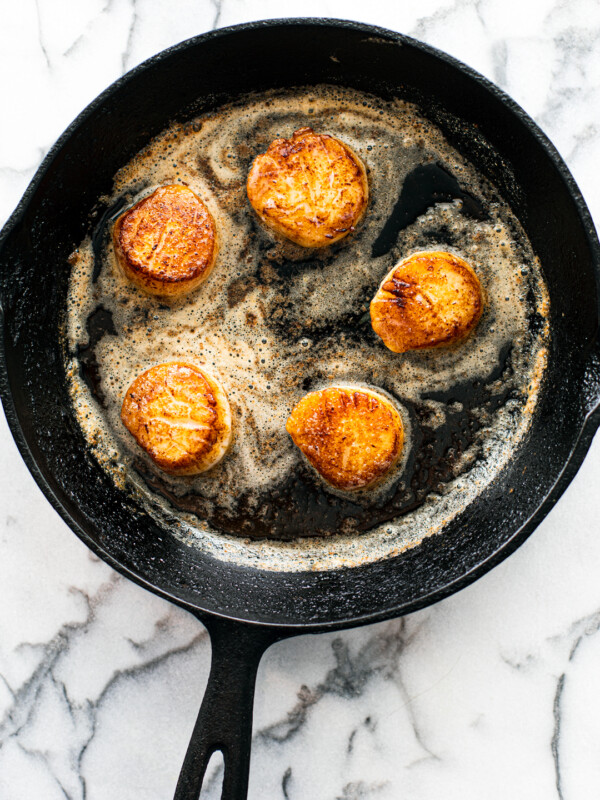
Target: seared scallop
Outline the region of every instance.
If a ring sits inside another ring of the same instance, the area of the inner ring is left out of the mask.
[[[217,251],[217,237],[214,221],[206,206],[190,188],[179,183],[160,187],[120,216],[113,227],[113,240],[117,259],[125,275],[140,288],[151,294],[174,297],[189,293],[208,277],[213,267]]]
[[[192,475],[208,470],[222,459],[230,445],[232,428],[230,407],[225,392],[214,377],[193,364],[182,362],[170,362],[151,367],[135,379],[127,391],[121,410],[122,421],[138,443],[161,469],[175,475]]]
[[[448,252],[435,251],[415,253],[397,264],[384,279],[370,306],[372,327],[390,350],[397,353],[455,343],[466,337],[479,321],[483,308],[483,295],[479,279],[469,264],[461,258]]]
[[[318,134],[308,127],[296,131],[290,139],[278,139],[272,142],[267,151],[254,160],[247,179],[247,192],[251,204],[264,224],[280,235],[304,247],[317,248],[332,244],[352,232],[364,214],[368,200],[368,183],[365,168],[360,158],[341,140],[326,134]]]
[[[309,393],[293,409],[286,423],[286,429],[306,458],[327,482],[338,489],[350,491],[370,486],[379,481],[396,463],[402,450],[404,435],[401,417],[391,402],[384,396],[370,389],[347,386],[337,386]]]

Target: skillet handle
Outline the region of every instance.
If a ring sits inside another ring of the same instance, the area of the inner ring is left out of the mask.
[[[256,674],[261,657],[270,645],[284,637],[273,630],[221,619],[198,617],[209,631],[212,648],[212,661],[208,684],[177,784],[174,800],[198,800],[209,759],[214,752],[221,751],[224,759],[224,776],[221,800],[247,800],[252,728],[253,704]]]

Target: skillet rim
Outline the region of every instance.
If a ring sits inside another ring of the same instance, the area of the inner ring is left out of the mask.
[[[341,629],[400,616],[432,604],[466,587],[497,565],[521,545],[553,507],[580,467],[600,420],[600,380],[598,376],[599,343],[597,329],[583,358],[597,386],[593,402],[582,418],[579,434],[556,480],[531,516],[493,553],[457,578],[415,600],[376,612],[328,622],[305,622],[283,625],[276,623],[246,619],[201,608],[152,583],[121,563],[88,534],[85,528],[72,516],[42,473],[30,449],[20,424],[9,383],[4,336],[0,337],[0,392],[8,424],[21,455],[34,479],[52,506],[83,543],[119,573],[148,590],[188,610],[201,618],[205,616],[239,621],[252,626],[301,632]],[[589,210],[571,173],[553,144],[528,114],[502,90],[475,70],[436,48],[400,33],[364,23],[332,18],[307,18],[261,20],[213,30],[182,41],[147,59],[108,86],[70,123],[45,156],[17,206],[0,233],[0,257],[5,243],[21,222],[26,210],[52,164],[70,138],[92,114],[132,79],[172,55],[207,41],[244,31],[273,27],[348,28],[395,45],[409,44],[464,74],[491,94],[527,128],[558,172],[574,204],[582,224],[595,272],[597,294],[600,283],[600,246]],[[345,567],[335,572],[360,569],[361,565],[351,568]]]

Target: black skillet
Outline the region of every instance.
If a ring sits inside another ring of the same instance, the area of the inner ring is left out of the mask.
[[[434,49],[395,33],[354,23],[322,20],[293,20],[255,23],[209,33],[178,45],[146,62],[109,88],[78,117],[50,152],[0,237],[0,298],[2,306],[2,397],[7,418],[23,457],[43,492],[78,536],[105,561],[132,580],[193,613],[209,629],[214,653],[208,687],[175,795],[176,800],[197,800],[209,754],[221,749],[225,762],[223,798],[241,800],[247,793],[254,680],[261,654],[271,643],[286,636],[353,626],[402,615],[437,601],[476,580],[520,545],[556,502],[579,467],[600,421],[600,356],[598,338],[599,246],[587,208],[568,170],[548,140],[514,102],[475,72]],[[184,120],[255,90],[322,83],[341,84],[390,98],[398,96],[415,102],[445,133],[450,142],[498,187],[521,221],[542,263],[551,299],[551,348],[542,392],[528,438],[492,484],[442,532],[398,557],[350,568],[300,573],[263,571],[216,560],[182,543],[162,529],[113,484],[89,453],[70,406],[66,389],[60,329],[64,317],[70,253],[95,225],[99,196],[110,194],[113,174],[172,120]]]

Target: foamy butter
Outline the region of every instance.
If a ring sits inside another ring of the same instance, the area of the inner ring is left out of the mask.
[[[121,200],[130,206],[163,183],[184,182],[206,202],[218,228],[219,254],[212,275],[190,297],[168,302],[143,294],[117,268],[108,225],[103,246],[94,253],[90,239],[83,242],[74,257],[68,303],[67,331],[71,393],[78,419],[95,454],[120,487],[135,493],[151,515],[191,545],[236,562],[278,570],[327,569],[393,556],[441,529],[490,483],[515,451],[530,426],[542,377],[548,334],[548,298],[537,259],[518,221],[499,195],[412,105],[402,102],[386,104],[370,96],[329,86],[249,97],[243,105],[229,106],[189,124],[168,129],[117,174],[109,207]],[[362,158],[369,171],[370,202],[361,227],[337,246],[317,253],[275,239],[258,222],[246,199],[245,180],[252,159],[273,141],[307,125],[340,138]],[[137,375],[154,364],[174,360],[192,361],[213,374],[227,391],[234,418],[234,440],[229,453],[216,467],[197,477],[177,478],[163,474],[137,446],[119,418],[125,391]],[[331,385],[365,386],[385,393],[401,412],[406,435],[404,453],[390,477],[371,491],[344,493],[327,486],[304,461],[284,429],[288,414],[306,392]],[[399,355],[389,352],[371,329],[367,307],[385,274],[403,257],[427,249],[449,250],[466,259],[476,271],[486,295],[485,311],[473,335],[457,346]],[[464,213],[461,200],[435,204],[404,228],[384,254],[373,257],[373,247],[396,204],[407,175],[420,166],[437,164],[453,175],[484,210],[477,219]],[[89,319],[100,308],[115,328],[94,343],[94,393],[79,360],[88,343]],[[427,485],[419,485],[420,474],[429,474]]]

